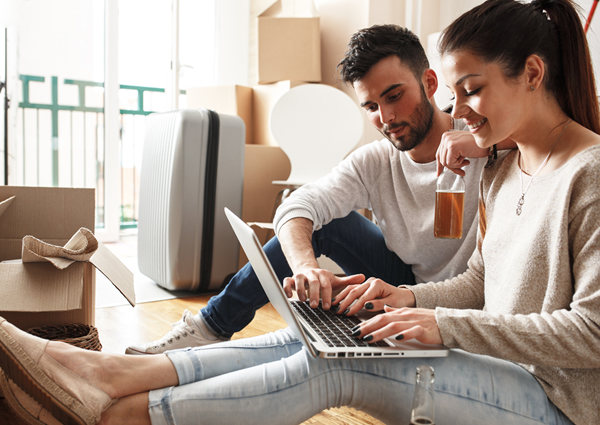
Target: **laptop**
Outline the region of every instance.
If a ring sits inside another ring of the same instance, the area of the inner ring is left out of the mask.
[[[350,336],[350,329],[360,322],[372,317],[373,313],[364,311],[352,317],[348,317],[318,308],[313,310],[306,302],[288,299],[254,231],[243,221],[225,207],[225,213],[261,284],[271,303],[287,324],[306,348],[314,357],[331,358],[362,358],[385,357],[389,358],[408,357],[443,357],[449,355],[449,349],[442,345],[423,344],[415,340],[399,341],[392,339],[387,339],[371,344]]]

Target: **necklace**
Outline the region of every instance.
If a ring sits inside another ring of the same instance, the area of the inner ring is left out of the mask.
[[[571,121],[569,120],[556,140],[550,151],[540,166],[532,176],[526,188],[523,191],[523,175],[524,173],[520,164],[521,158],[520,150],[519,153],[518,164],[522,195],[518,201],[516,210],[516,214],[519,216],[521,213],[525,195],[535,177],[546,164],[553,150],[562,136],[566,130]]]

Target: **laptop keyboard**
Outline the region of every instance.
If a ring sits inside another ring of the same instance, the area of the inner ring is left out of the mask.
[[[383,341],[379,341],[371,344],[351,336],[351,331],[356,325],[360,323],[359,319],[353,316],[349,316],[339,315],[330,310],[323,310],[320,305],[317,309],[310,308],[308,302],[294,301],[290,302],[295,311],[303,317],[307,322],[312,324],[312,329],[319,334],[324,343],[331,347],[388,347],[389,345]]]

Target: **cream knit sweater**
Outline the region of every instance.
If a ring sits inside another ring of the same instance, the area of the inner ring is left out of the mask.
[[[477,248],[469,261],[469,268],[465,273],[444,282],[423,284],[410,288],[414,292],[418,307],[436,308],[436,317],[444,344],[449,347],[508,360],[519,364],[536,377],[551,400],[576,424],[595,424],[600,422],[600,146],[593,146],[578,154],[560,168],[546,175],[536,177],[526,194],[521,216],[516,215],[517,202],[521,195],[517,151],[513,151],[484,171],[480,185],[480,216],[485,209],[485,237],[479,231]],[[524,176],[525,187],[530,177]]]

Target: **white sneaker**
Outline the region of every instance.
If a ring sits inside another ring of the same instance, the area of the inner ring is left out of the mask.
[[[209,331],[201,318],[196,319],[192,313],[186,309],[183,314],[182,319],[172,325],[172,329],[163,337],[156,341],[149,343],[129,346],[124,353],[129,354],[138,355],[159,354],[164,353],[165,351],[183,348],[200,346],[212,344],[229,340],[224,338],[216,336]]]

